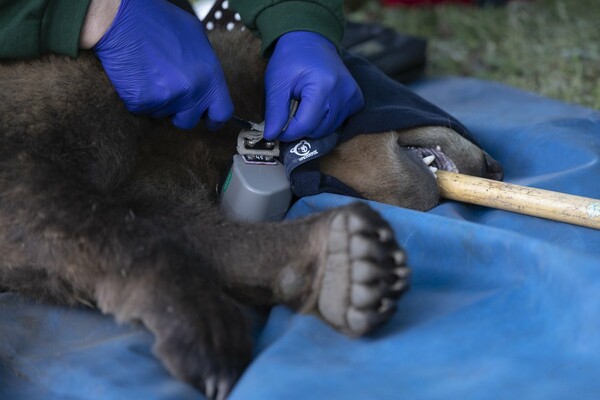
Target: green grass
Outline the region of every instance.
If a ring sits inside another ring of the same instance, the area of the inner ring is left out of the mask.
[[[429,39],[427,75],[462,75],[494,80],[550,97],[600,110],[600,0],[533,0],[528,2],[512,1],[507,7],[497,8],[488,7],[483,8],[446,5],[423,9],[394,7],[382,8],[377,2],[371,1],[359,10],[349,15],[349,19],[377,21],[405,33],[423,36]]]

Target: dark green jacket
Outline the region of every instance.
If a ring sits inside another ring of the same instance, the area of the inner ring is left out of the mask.
[[[90,0],[0,0],[0,58],[34,58],[47,53],[54,53],[68,55],[73,57],[77,55],[80,32]],[[231,4],[240,14],[245,24],[259,35],[263,41],[263,51],[268,50],[275,40],[284,33],[295,30],[307,30],[320,33],[338,46],[343,34],[344,21],[342,0],[232,0]]]
[[[0,0],[0,58],[34,58],[46,53],[55,53],[73,56],[77,55],[80,32],[90,0]]]
[[[343,0],[230,0],[231,5],[240,15],[245,25],[258,33],[262,40],[262,52],[267,51],[277,38],[287,32],[298,30],[305,30],[319,33],[327,38],[338,47],[343,35],[345,22],[343,12]]]

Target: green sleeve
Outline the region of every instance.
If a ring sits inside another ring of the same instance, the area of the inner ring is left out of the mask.
[[[291,31],[304,30],[318,33],[326,37],[338,48],[343,35],[345,22],[343,11],[343,0],[230,0],[231,7],[238,12],[246,26],[257,33],[262,40],[262,50],[263,54],[267,53],[274,42],[283,34]]]
[[[13,59],[34,58],[47,53],[54,53],[68,55],[73,57],[77,56],[79,37],[80,33],[90,0],[0,0],[0,59]]]

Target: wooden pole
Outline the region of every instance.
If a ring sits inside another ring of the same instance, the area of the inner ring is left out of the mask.
[[[592,228],[600,230],[600,200],[512,184],[440,170],[436,172],[440,194],[444,198],[509,211]]]

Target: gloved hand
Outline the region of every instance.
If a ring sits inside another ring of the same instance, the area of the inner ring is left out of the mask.
[[[304,31],[294,31],[283,35],[278,39],[265,74],[266,98],[265,130],[264,137],[269,140],[277,138],[283,141],[292,141],[303,137],[316,138],[329,134],[339,127],[346,118],[360,110],[364,103],[361,91],[339,56],[335,47],[331,42],[320,34]],[[300,99],[300,103],[295,116],[285,131],[281,133],[289,117],[290,102],[292,98]]]
[[[107,74],[129,111],[159,118],[171,116],[173,124],[179,128],[188,129],[194,127],[205,113],[207,129],[216,130],[229,119],[233,112],[233,104],[226,85],[224,74],[207,38],[201,22],[196,18],[164,0],[122,0],[120,8],[111,26],[93,49],[100,60]]]

